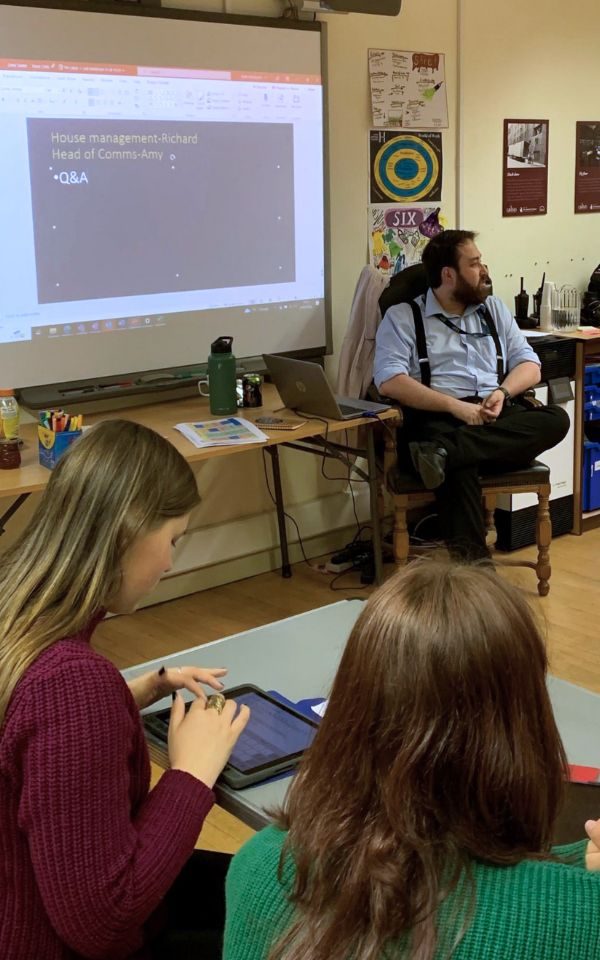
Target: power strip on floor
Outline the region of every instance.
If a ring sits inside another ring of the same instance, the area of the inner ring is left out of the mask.
[[[325,564],[325,570],[332,573],[336,574],[341,573],[347,570],[354,568],[355,564],[351,561],[339,562],[337,563],[330,561]]]

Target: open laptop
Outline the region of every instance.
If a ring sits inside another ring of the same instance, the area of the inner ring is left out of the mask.
[[[323,369],[319,364],[277,355],[262,355],[269,374],[287,408],[306,414],[337,420],[347,420],[367,415],[375,415],[389,409],[389,405],[369,401],[337,396],[333,392],[328,382]]]

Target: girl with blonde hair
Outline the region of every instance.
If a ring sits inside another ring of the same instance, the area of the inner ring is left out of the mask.
[[[190,874],[191,855],[203,822],[214,801],[213,786],[249,716],[229,701],[221,712],[208,708],[202,683],[220,691],[224,669],[185,668],[150,672],[127,684],[115,666],[91,649],[92,632],[106,612],[130,613],[171,566],[174,546],[186,530],[190,513],[199,501],[195,478],[185,459],[163,437],[135,423],[116,420],[103,422],[84,435],[57,464],[29,526],[0,560],[0,956],[12,960],[65,960],[72,957],[109,958],[186,956],[177,948],[181,878]],[[169,746],[170,768],[150,791],[150,765],[138,710],[173,693]],[[194,870],[197,943],[206,945],[205,957],[219,956],[218,915],[207,919],[202,889],[211,892],[210,911],[218,898],[218,880],[210,863],[202,886],[202,869]],[[184,688],[197,696],[187,714],[178,690]]]
[[[503,960],[510,958],[545,960],[593,960],[600,951],[600,875],[586,871],[584,841],[566,848],[552,848],[553,833],[562,798],[566,761],[546,688],[547,659],[543,640],[524,598],[488,568],[418,562],[392,578],[370,598],[353,628],[335,678],[327,710],[274,825],[259,833],[234,857],[228,876],[224,960]]]

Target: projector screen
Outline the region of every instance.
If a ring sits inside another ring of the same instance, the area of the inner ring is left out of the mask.
[[[266,352],[325,351],[329,341],[324,200],[324,108],[320,24],[222,19],[162,11],[156,16],[0,4],[0,175],[3,188],[0,240],[0,386],[23,387],[204,363],[216,336],[232,335],[234,354],[241,359]]]

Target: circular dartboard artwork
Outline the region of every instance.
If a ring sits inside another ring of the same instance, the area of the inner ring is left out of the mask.
[[[407,203],[438,199],[441,197],[441,178],[442,168],[441,137],[440,133],[424,134],[393,134],[373,131],[371,135],[371,160],[372,166],[371,189],[371,202],[386,202]]]

